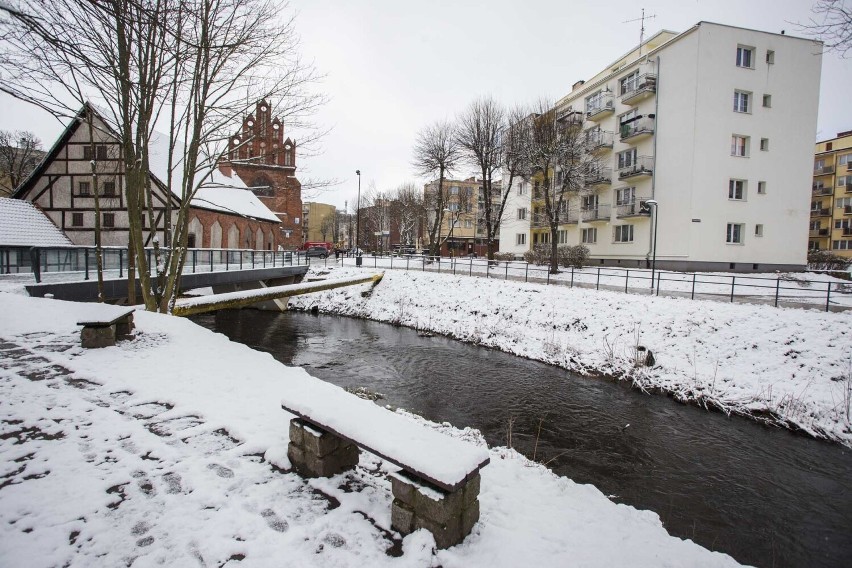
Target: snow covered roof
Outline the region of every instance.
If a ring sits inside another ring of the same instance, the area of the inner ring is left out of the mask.
[[[72,245],[71,241],[59,230],[45,214],[28,201],[10,198],[0,198],[0,246],[67,246]]]

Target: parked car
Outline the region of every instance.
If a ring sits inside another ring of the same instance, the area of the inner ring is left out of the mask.
[[[328,249],[323,246],[311,246],[304,251],[307,258],[316,257],[324,259],[328,257],[329,253]]]

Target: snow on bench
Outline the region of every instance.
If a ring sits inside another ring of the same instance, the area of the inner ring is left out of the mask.
[[[84,319],[76,323],[83,326],[81,333],[81,340],[83,348],[100,348],[115,345],[116,338],[129,336],[134,329],[133,316],[134,309],[98,303],[86,304]]]
[[[423,527],[432,532],[439,547],[446,548],[461,542],[479,519],[478,497],[480,481],[479,470],[490,462],[487,450],[440,433],[322,381],[317,380],[288,385],[288,396],[282,403],[282,408],[298,417],[291,421],[288,455],[295,470],[308,477],[330,476],[355,467],[358,462],[358,446],[400,467],[404,471],[390,475],[394,499],[392,507],[392,527],[404,535]]]

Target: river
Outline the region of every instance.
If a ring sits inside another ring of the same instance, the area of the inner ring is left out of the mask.
[[[490,445],[506,445],[511,424],[513,447],[577,482],[593,484],[615,501],[658,512],[669,533],[729,554],[740,562],[763,567],[808,566],[848,566],[852,555],[852,450],[743,419],[676,403],[663,395],[645,395],[620,383],[577,376],[555,367],[441,337],[421,337],[416,331],[380,323],[335,316],[241,310],[194,316],[197,323],[256,349],[268,352],[284,364],[304,367],[310,374],[343,387],[362,387],[386,396],[380,403],[406,408],[431,420],[480,429]]]

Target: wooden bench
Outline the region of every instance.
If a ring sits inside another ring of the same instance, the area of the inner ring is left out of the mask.
[[[93,305],[92,319],[77,322],[77,325],[82,325],[81,340],[83,348],[101,348],[115,345],[116,339],[131,336],[134,328],[133,317],[134,309],[98,304],[96,309]]]
[[[305,477],[327,477],[352,469],[358,464],[360,447],[399,467],[401,471],[389,474],[393,496],[391,519],[392,528],[405,535],[424,527],[432,533],[439,548],[446,548],[461,543],[479,519],[480,469],[489,463],[488,450],[448,436],[346,392],[342,389],[319,380],[311,378],[289,389],[288,396],[282,403],[282,408],[297,417],[290,421],[288,456],[295,470]]]

